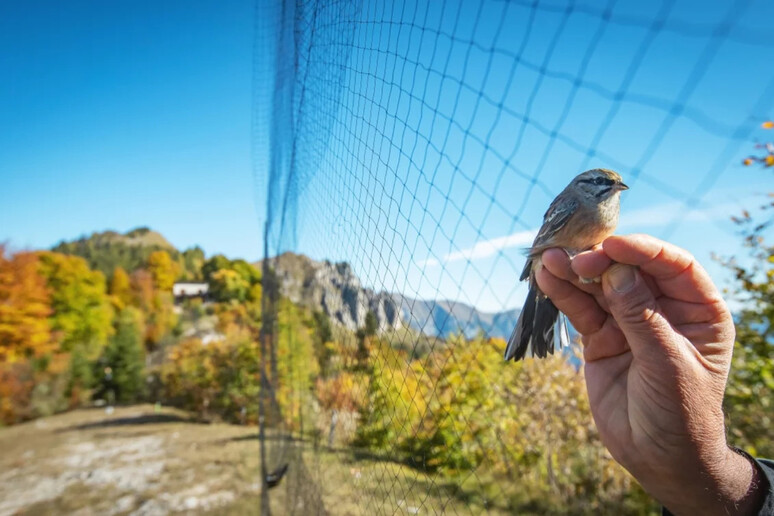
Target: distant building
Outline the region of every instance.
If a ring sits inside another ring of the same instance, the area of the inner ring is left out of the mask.
[[[209,285],[205,282],[180,282],[173,285],[173,295],[177,301],[178,300],[195,297],[199,297],[203,299],[207,298],[209,290]]]

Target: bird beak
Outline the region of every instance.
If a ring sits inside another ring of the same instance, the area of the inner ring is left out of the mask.
[[[620,182],[615,185],[617,190],[619,191],[628,190],[629,188],[627,185],[621,182]]]

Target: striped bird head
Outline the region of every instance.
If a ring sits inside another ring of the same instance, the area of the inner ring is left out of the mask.
[[[622,178],[619,174],[611,170],[605,169],[592,169],[578,175],[572,182],[570,187],[583,197],[598,203],[602,202],[624,190],[628,189],[627,185],[623,183]]]

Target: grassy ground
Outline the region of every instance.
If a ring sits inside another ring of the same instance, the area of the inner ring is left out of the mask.
[[[304,462],[312,477],[318,479],[317,486],[325,506],[333,514],[351,516],[377,514],[508,514],[509,512],[478,499],[473,500],[460,494],[459,486],[447,484],[435,477],[427,475],[407,466],[388,461],[357,457],[347,451],[329,451],[321,448],[315,452],[310,448],[304,450]],[[474,477],[469,477],[471,485],[477,481]]]

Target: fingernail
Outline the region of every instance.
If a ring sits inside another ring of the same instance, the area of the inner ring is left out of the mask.
[[[631,289],[635,283],[636,277],[634,267],[629,265],[615,264],[609,268],[606,274],[609,283],[613,290],[619,293],[624,293]]]

